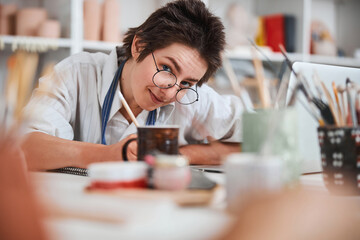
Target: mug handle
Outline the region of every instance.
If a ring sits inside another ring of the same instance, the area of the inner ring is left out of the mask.
[[[127,152],[127,148],[130,143],[135,140],[137,140],[137,138],[132,138],[128,140],[127,141],[124,145],[122,149],[122,155],[123,161],[128,161]]]

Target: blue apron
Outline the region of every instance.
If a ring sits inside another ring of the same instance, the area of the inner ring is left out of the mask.
[[[123,68],[125,64],[126,60],[125,59],[120,65],[116,72],[112,82],[108,91],[105,97],[105,99],[102,107],[101,118],[102,125],[101,134],[102,135],[101,139],[101,143],[105,145],[106,145],[105,134],[105,132],[110,113],[111,108],[116,90],[118,82],[119,77],[120,78]],[[154,125],[156,120],[156,109],[154,110],[149,112],[149,114],[147,118],[146,125]]]

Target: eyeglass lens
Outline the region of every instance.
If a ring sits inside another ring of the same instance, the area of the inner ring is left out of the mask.
[[[158,71],[153,77],[153,81],[156,86],[163,89],[167,89],[175,86],[177,80],[176,76],[172,73],[167,71]],[[176,101],[182,104],[190,104],[198,100],[198,95],[196,91],[194,89],[190,88],[181,88],[177,85],[176,87],[180,89],[176,92]]]
[[[157,87],[166,89],[174,86],[177,80],[176,77],[173,73],[166,71],[159,71],[154,75],[153,80],[154,83]]]

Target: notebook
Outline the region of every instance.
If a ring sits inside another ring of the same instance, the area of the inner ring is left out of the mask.
[[[308,104],[306,99],[302,93],[298,93],[295,105],[298,111],[298,134],[299,152],[301,159],[303,162],[302,173],[321,172],[321,164],[320,149],[317,137],[317,128],[319,124],[317,122],[302,105],[300,101],[304,102],[306,107]],[[314,73],[317,72],[320,79],[324,82],[332,97],[334,100],[334,95],[332,89],[332,82],[334,81],[336,85],[341,84],[345,87],[345,83],[347,76],[352,81],[360,84],[360,68],[355,68],[338,66],[303,62],[295,62],[293,65],[295,72],[302,74],[308,81],[313,93],[316,93],[315,87],[312,81]],[[289,100],[293,89],[297,82],[293,72],[290,76],[288,91],[286,97],[288,102]]]

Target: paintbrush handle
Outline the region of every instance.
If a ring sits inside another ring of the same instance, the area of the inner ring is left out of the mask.
[[[247,109],[247,107],[241,93],[241,87],[238,81],[235,73],[233,69],[229,60],[225,57],[223,57],[223,67],[229,79],[234,92],[240,99],[240,100],[243,105],[244,109]]]
[[[137,122],[136,118],[133,113],[125,99],[120,92],[118,92],[122,103],[126,110],[136,127],[139,127],[139,123]]]
[[[343,126],[346,124],[344,123],[343,120],[342,110],[341,110],[339,98],[337,88],[334,81],[333,83],[332,81],[332,85],[335,98],[337,108],[339,119],[340,125]]]
[[[266,87],[266,82],[263,68],[262,63],[258,57],[257,57],[256,53],[252,47],[253,63],[255,71],[255,77],[257,81],[258,85],[258,89],[263,109],[264,108],[269,108],[271,105],[270,93]]]
[[[349,86],[348,87],[348,83],[346,87],[347,98],[349,110],[349,114],[351,118],[353,126],[357,126],[357,120],[356,113],[354,105],[352,101],[352,99]]]
[[[339,119],[338,118],[338,114],[337,116],[336,112],[333,100],[332,100],[331,96],[324,83],[321,81],[320,83],[322,87],[325,94],[325,98],[326,97],[331,111],[335,121],[335,125],[338,126],[340,125]]]

